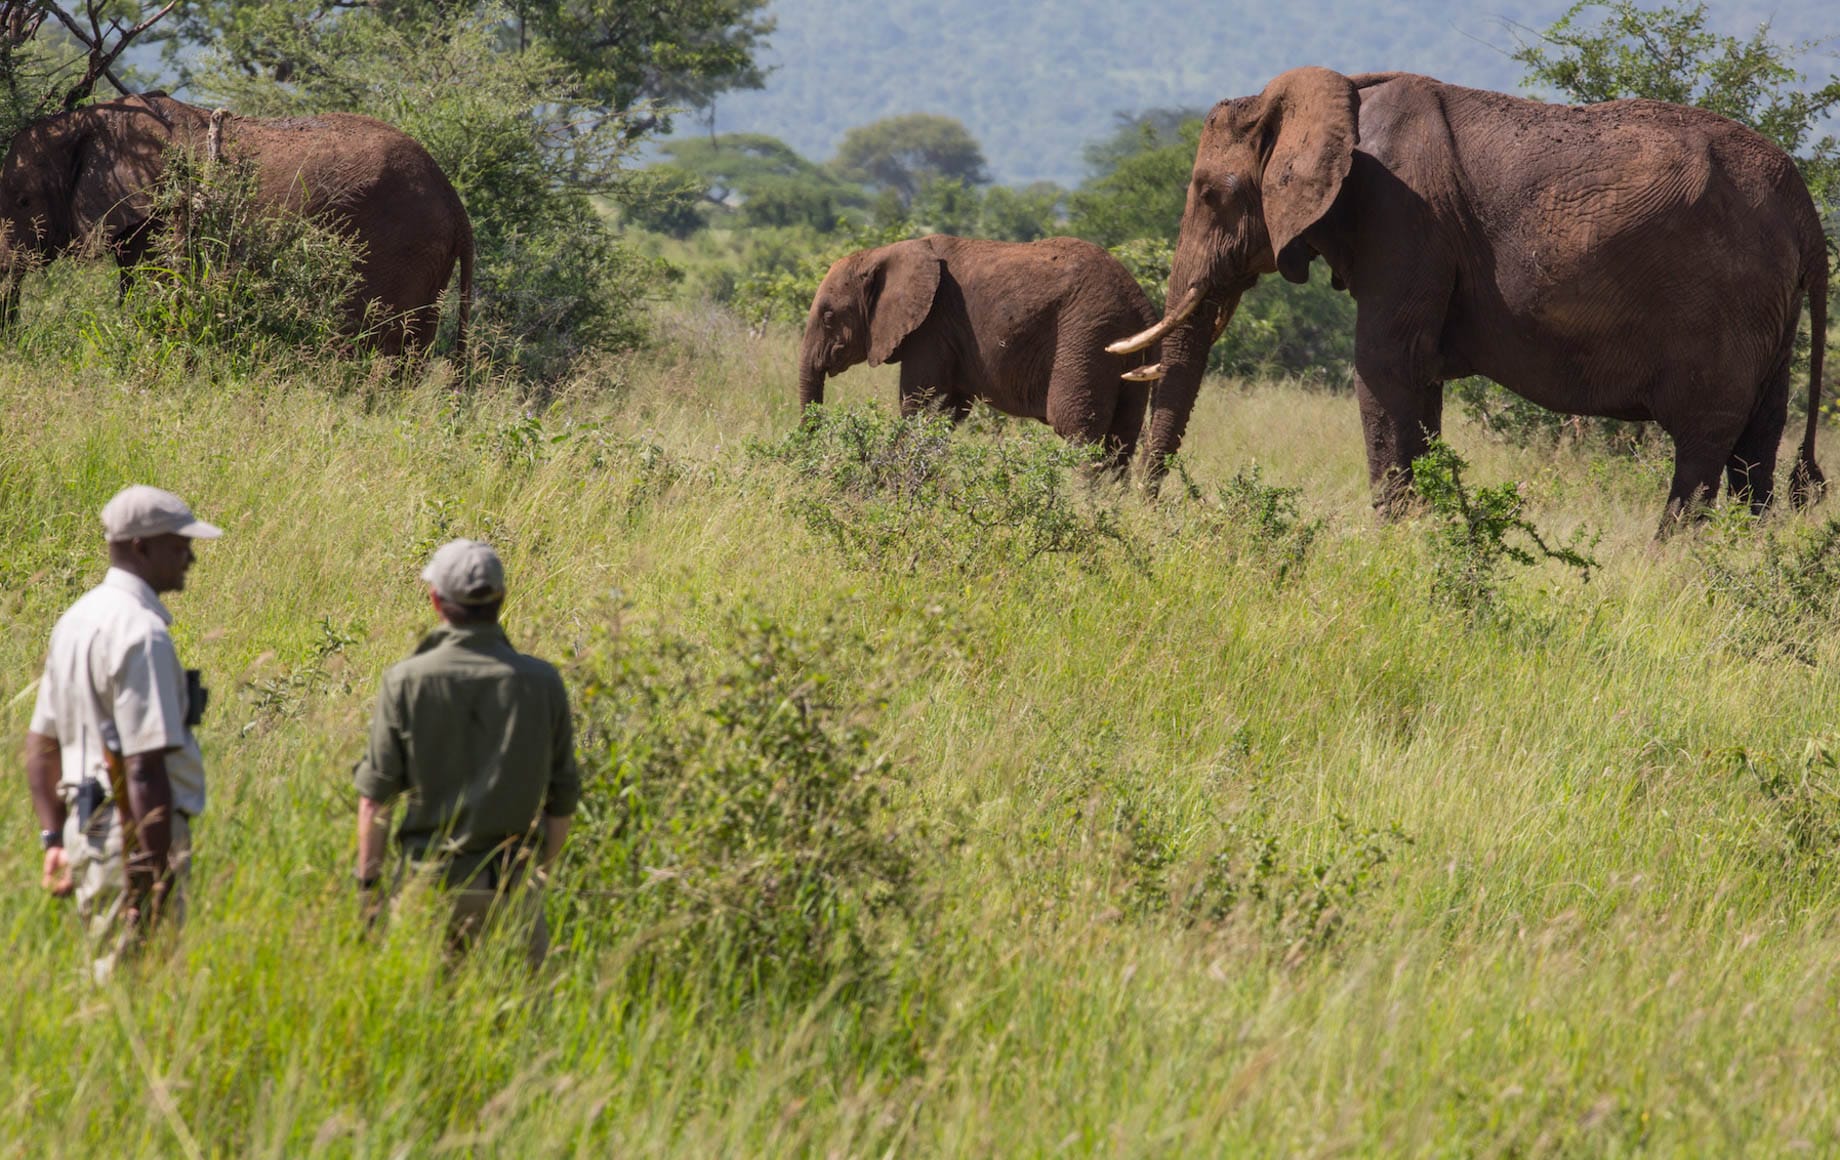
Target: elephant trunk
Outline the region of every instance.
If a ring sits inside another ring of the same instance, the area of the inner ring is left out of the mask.
[[[801,368],[799,379],[799,396],[801,408],[824,403],[824,372],[820,369],[807,366]]]
[[[1238,294],[1217,306],[1209,300],[1202,309],[1192,311],[1183,323],[1169,330],[1162,340],[1161,378],[1151,399],[1148,446],[1150,479],[1155,484],[1167,470],[1167,458],[1179,452],[1206,365],[1208,353],[1238,306]]]
[[[802,339],[799,360],[799,398],[802,411],[810,406],[823,403],[826,368],[824,358],[824,338],[821,326],[814,320],[809,319]]]

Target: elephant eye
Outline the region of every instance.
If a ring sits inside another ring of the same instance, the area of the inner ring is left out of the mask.
[[[834,312],[831,309],[827,308],[822,310],[821,316],[824,321],[828,322],[832,320],[834,316]]]

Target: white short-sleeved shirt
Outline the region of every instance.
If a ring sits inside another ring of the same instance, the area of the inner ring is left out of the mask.
[[[168,630],[172,618],[148,583],[125,571],[111,567],[102,583],[79,599],[55,624],[30,730],[59,740],[61,752],[61,786],[70,791],[92,776],[106,788],[110,783],[102,750],[105,744],[125,757],[167,749],[166,764],[175,809],[192,816],[202,812],[205,802],[203,763],[197,741],[184,723],[187,712],[185,676]]]

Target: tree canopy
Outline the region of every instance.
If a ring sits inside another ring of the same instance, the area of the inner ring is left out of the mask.
[[[895,192],[903,205],[910,205],[922,188],[934,180],[945,179],[975,185],[988,182],[985,159],[977,141],[959,120],[935,114],[914,113],[886,118],[853,128],[846,133],[831,165],[842,176]]]
[[[344,0],[187,0],[165,38],[167,60],[189,85],[200,69],[227,65],[247,75],[292,84],[315,65],[301,55],[302,42],[326,37],[330,25],[359,10],[393,24],[432,28],[457,18],[483,15],[496,19],[502,49],[516,53],[539,47],[562,64],[570,80],[570,103],[617,117],[629,138],[670,131],[672,109],[707,110],[722,92],[761,87],[763,72],[755,60],[775,22],[763,13],[769,0],[651,0],[637,4],[619,0],[519,0],[510,8],[436,0],[378,0],[359,6]]]
[[[1557,93],[1582,104],[1636,96],[1701,107],[1750,126],[1796,157],[1817,199],[1831,206],[1840,193],[1840,149],[1831,135],[1811,140],[1818,123],[1840,104],[1840,77],[1830,76],[1826,84],[1813,89],[1791,62],[1821,45],[1815,41],[1784,43],[1774,40],[1767,22],[1746,37],[1717,34],[1707,28],[1707,5],[1702,2],[1645,9],[1632,0],[1579,0],[1556,23],[1520,45],[1513,57],[1525,66],[1528,86]]]

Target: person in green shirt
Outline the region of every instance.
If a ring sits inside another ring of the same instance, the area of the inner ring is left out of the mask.
[[[561,676],[550,663],[514,650],[498,622],[506,588],[502,563],[491,546],[471,540],[455,540],[437,549],[422,575],[442,624],[424,638],[412,656],[387,670],[376,702],[367,750],[354,769],[359,806],[357,878],[372,914],[381,908],[387,828],[396,797],[408,799],[395,839],[402,856],[394,886],[408,873],[426,879],[452,903],[447,932],[450,953],[463,953],[490,923],[511,920],[528,929],[528,955],[533,968],[543,962],[549,939],[539,889],[563,846],[580,793],[568,698]]]

